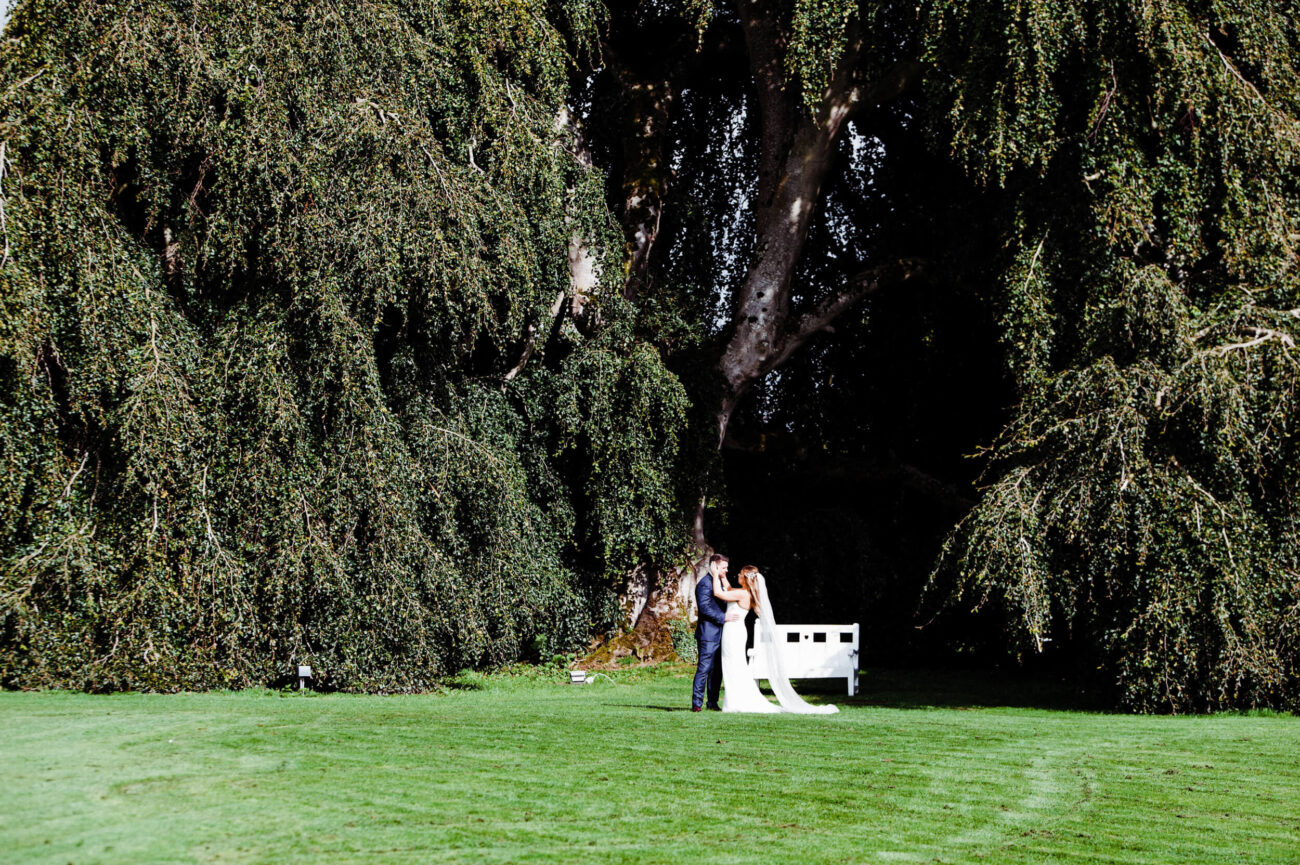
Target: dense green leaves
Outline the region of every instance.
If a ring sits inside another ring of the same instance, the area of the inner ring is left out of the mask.
[[[160,688],[232,686],[271,681],[302,661],[335,688],[396,689],[426,686],[451,670],[562,649],[584,639],[610,576],[633,561],[673,555],[678,534],[672,485],[680,388],[651,348],[587,340],[567,320],[552,331],[552,305],[569,287],[569,246],[575,237],[616,273],[618,242],[605,210],[599,176],[581,162],[561,117],[570,70],[593,41],[600,8],[593,4],[435,2],[351,4],[27,3],[16,9],[3,52],[4,195],[11,256],[0,272],[0,551],[0,674],[7,685]],[[512,377],[531,326],[538,342],[533,360]],[[611,333],[628,310],[608,305]]]
[[[1177,710],[1296,702],[1300,680],[1300,493],[1296,447],[1300,281],[1295,252],[1300,236],[1300,91],[1295,60],[1300,54],[1296,9],[1289,3],[934,3],[929,40],[934,90],[956,155],[977,178],[1003,184],[1012,195],[1001,309],[1006,349],[1022,402],[990,453],[987,495],[950,540],[942,565],[980,605],[994,598],[1015,625],[1020,645],[1040,649],[1044,639],[1067,640],[1110,681],[1118,698],[1135,709]]]
[[[791,17],[791,38],[786,57],[786,67],[790,74],[802,83],[805,103],[810,107],[816,105],[841,59],[848,42],[850,26],[859,15],[859,0],[796,0]]]
[[[346,689],[418,688],[461,666],[499,662],[576,643],[602,614],[614,574],[672,560],[682,546],[684,502],[718,500],[713,365],[727,335],[730,294],[765,251],[753,244],[760,165],[777,172],[782,118],[755,93],[750,39],[768,39],[766,75],[805,109],[847,81],[886,102],[861,106],[833,150],[790,295],[797,313],[882,261],[924,259],[927,284],[875,296],[753,388],[728,433],[729,469],[762,462],[808,501],[766,505],[760,469],[736,489],[761,509],[762,554],[792,570],[856,575],[859,590],[813,585],[808,598],[914,597],[898,574],[934,548],[898,538],[939,537],[976,496],[959,458],[983,438],[984,493],[945,544],[931,589],[1004,615],[1017,652],[1056,648],[1140,711],[1295,704],[1300,685],[1300,473],[1296,442],[1300,289],[1300,11],[1290,1],[938,0],[916,4],[797,0],[747,5],[649,2],[611,17],[587,0],[365,2],[342,10],[320,4],[64,3],[21,3],[0,50],[0,142],[6,249],[0,277],[0,667],[5,684],[175,688],[267,682],[304,660]],[[645,277],[622,298],[622,239],[610,216],[628,206],[622,181],[652,151],[659,213]],[[628,93],[663,93],[663,125],[625,124]],[[604,283],[577,298],[569,265],[586,254]],[[857,488],[858,481],[896,486],[902,509]],[[696,53],[663,57],[636,28]],[[932,513],[932,524],[900,526],[901,514]],[[764,27],[745,28],[740,12],[773,16]]]

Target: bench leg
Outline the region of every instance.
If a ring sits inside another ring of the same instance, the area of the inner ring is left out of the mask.
[[[847,692],[850,697],[855,696],[857,691],[858,679],[857,672],[847,677]]]

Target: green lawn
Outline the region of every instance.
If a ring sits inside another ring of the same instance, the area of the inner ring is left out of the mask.
[[[431,696],[368,697],[260,692],[167,696],[0,692],[0,862],[13,863],[277,862],[696,863],[710,862],[1300,863],[1300,717],[1267,714],[1202,717],[1130,717],[1032,706],[1060,705],[1054,694],[1016,688],[989,676],[867,673],[863,695],[832,717],[734,716],[686,711],[690,681],[682,669],[625,675],[580,688],[536,678],[467,677],[459,690]]]

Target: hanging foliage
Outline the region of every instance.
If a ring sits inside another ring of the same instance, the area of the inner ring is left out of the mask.
[[[7,686],[205,688],[271,681],[302,660],[342,688],[423,688],[446,672],[571,647],[602,617],[618,574],[675,560],[692,516],[701,535],[725,527],[728,473],[753,468],[744,505],[873,534],[839,546],[772,530],[765,556],[838,575],[871,558],[872,589],[834,597],[914,599],[916,579],[954,521],[929,585],[932,599],[996,614],[1021,655],[1056,649],[1121,704],[1143,712],[1296,705],[1300,689],[1300,474],[1296,424],[1300,320],[1300,11],[1293,2],[1010,0],[641,2],[429,0],[353,4],[20,2],[0,48],[0,469],[0,677]],[[767,470],[793,498],[772,510],[756,481]],[[970,449],[982,439],[983,490],[970,486]],[[892,488],[901,507],[864,500]]]
[[[1053,3],[950,2],[933,4],[928,35],[935,110],[953,151],[972,175],[1010,192],[1001,312],[1006,354],[1021,397],[1013,419],[989,451],[985,497],[950,539],[936,577],[954,579],[958,593],[1003,610],[1022,649],[1041,650],[1048,639],[1070,642],[1125,706],[1151,712],[1294,704],[1300,697],[1300,477],[1297,448],[1297,387],[1300,383],[1300,276],[1296,258],[1300,235],[1300,29],[1291,3]]]
[[[652,350],[627,339],[585,339],[567,316],[571,246],[588,251],[598,272],[619,272],[619,240],[604,208],[602,178],[576,155],[577,143],[561,117],[570,71],[592,46],[601,7],[586,2],[363,2],[341,7],[311,3],[68,2],[20,3],[0,47],[6,257],[0,273],[0,678],[6,686],[157,689],[232,687],[268,682],[307,662],[327,686],[373,691],[426,687],[456,669],[567,649],[585,638],[613,575],[633,561],[673,555],[680,540],[672,483],[681,389]],[[617,332],[628,311],[596,291],[586,298]]]

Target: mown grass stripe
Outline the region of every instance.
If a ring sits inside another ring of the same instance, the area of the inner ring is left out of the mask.
[[[917,710],[924,681],[909,689],[906,704],[871,688],[834,718],[738,717],[684,712],[690,682],[683,670],[619,674],[617,683],[573,688],[539,678],[477,677],[477,690],[394,698],[268,693],[174,695],[0,694],[0,724],[11,733],[0,756],[0,846],[12,862],[306,862],[781,863],[932,861],[959,863],[1296,863],[1300,842],[1300,718],[1270,714],[1194,718],[1134,717],[991,703],[1007,695],[992,687],[969,703]]]

